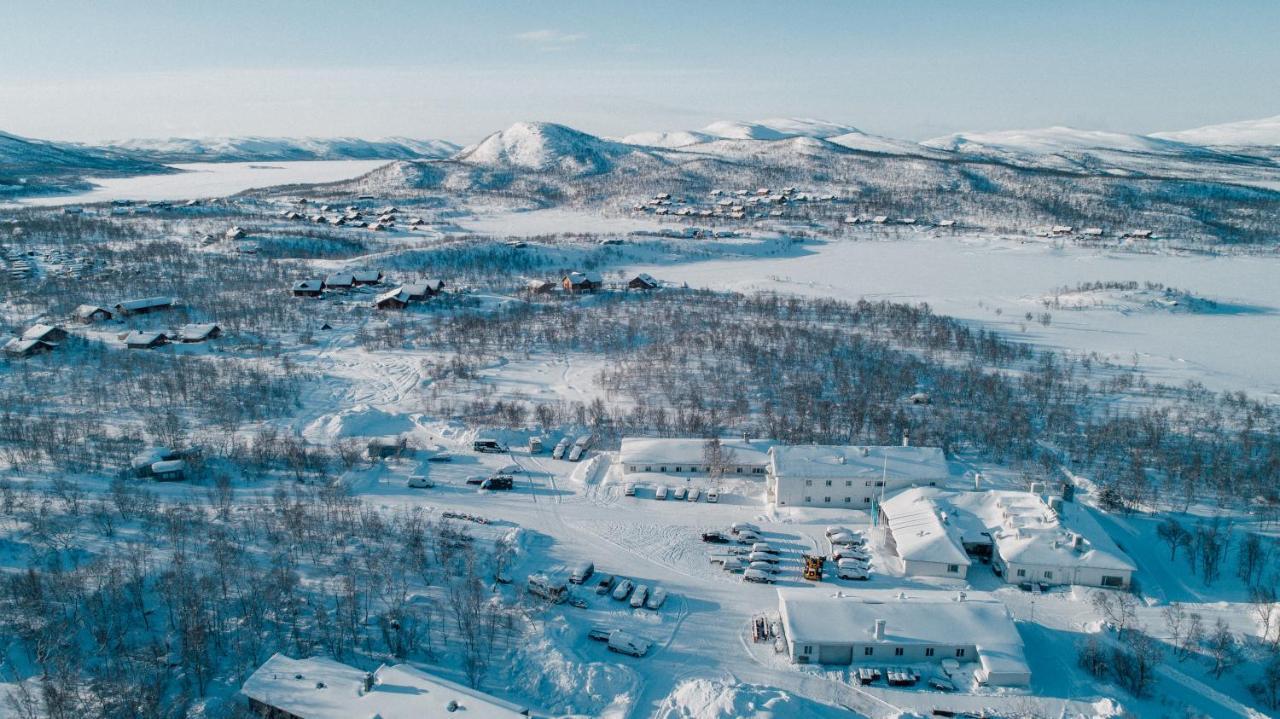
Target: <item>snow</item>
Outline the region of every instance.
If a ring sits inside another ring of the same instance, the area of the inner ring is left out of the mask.
[[[557,170],[572,174],[593,174],[603,172],[611,168],[613,158],[641,151],[636,147],[606,140],[558,124],[542,122],[519,122],[504,130],[493,134],[476,144],[463,149],[455,157],[457,161],[490,167],[545,171]]]
[[[1187,143],[1147,136],[1056,126],[1047,128],[976,133],[959,133],[931,139],[920,143],[927,147],[966,153],[998,152],[1040,154],[1104,149],[1129,152],[1168,153],[1188,150]]]
[[[677,438],[631,438],[622,438],[618,463],[622,465],[641,464],[702,465],[707,461],[704,454],[707,440],[698,438],[691,439]],[[732,464],[741,466],[750,465],[766,466],[768,462],[768,450],[774,444],[767,440],[721,439],[723,449],[732,452]]]
[[[815,446],[811,445],[793,446],[778,445],[771,449],[772,473],[780,479],[831,478],[865,480],[886,477],[890,480],[911,481],[945,480],[950,474],[942,449],[934,447],[907,447]]]
[[[176,200],[227,196],[252,189],[277,185],[332,182],[354,178],[387,164],[385,160],[340,160],[324,161],[271,162],[191,163],[171,165],[181,173],[116,178],[86,177],[87,181],[95,185],[94,189],[81,193],[25,199],[22,204],[45,206],[104,202],[121,199],[144,201]]]
[[[447,141],[430,139],[425,140],[397,137],[370,140],[350,137],[328,138],[289,138],[281,137],[226,136],[222,137],[180,137],[128,139],[103,143],[107,148],[133,151],[162,160],[191,162],[198,161],[220,162],[235,161],[252,162],[277,161],[350,160],[380,160],[425,158],[440,159],[456,153],[459,147]]]
[[[670,149],[684,147],[711,141],[717,138],[713,135],[695,131],[646,131],[625,136],[618,141],[628,144],[664,148]]]
[[[1210,146],[1280,146],[1280,115],[1267,118],[1211,125],[1186,130],[1152,133],[1151,137]]]
[[[952,523],[943,523],[942,517],[943,510],[936,499],[938,492],[935,488],[912,488],[897,494],[881,503],[880,509],[893,536],[896,552],[904,561],[949,564],[968,567],[971,563],[963,545],[961,531]]]
[[[423,716],[444,716],[457,711],[472,719],[514,719],[525,715],[523,708],[433,676],[407,665],[383,666],[374,672],[375,683],[371,690],[364,691],[366,672],[325,658],[316,658],[296,660],[281,654],[275,654],[252,674],[241,689],[246,696],[306,719],[353,719],[357,717],[378,717],[382,719],[416,719]]]
[[[856,715],[847,709],[822,703],[775,688],[726,680],[699,678],[680,681],[654,714],[654,719],[790,719],[796,717],[819,719],[856,719]]]

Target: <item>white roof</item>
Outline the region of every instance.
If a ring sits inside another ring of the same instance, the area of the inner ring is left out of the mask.
[[[149,344],[165,336],[163,332],[155,331],[149,331],[133,330],[128,333],[124,340],[126,344]]]
[[[297,660],[276,653],[246,680],[241,691],[247,696],[305,719],[415,719],[450,716],[450,702],[455,702],[458,714],[469,719],[511,719],[528,715],[525,708],[433,676],[407,665],[383,666],[374,672],[375,685],[371,691],[362,692],[366,672],[329,659],[319,658]]]
[[[623,464],[705,465],[704,452],[707,440],[703,438],[623,438],[618,461]],[[748,440],[725,438],[720,440],[723,448],[733,452],[733,465],[768,465],[768,448],[773,444],[772,440]]]
[[[206,339],[216,330],[220,329],[218,325],[214,323],[193,323],[184,325],[181,329],[181,337],[185,339]]]
[[[22,339],[27,340],[38,340],[43,339],[46,334],[57,329],[56,327],[46,324],[36,324],[26,330],[22,335]]]
[[[337,286],[349,285],[354,282],[354,275],[351,273],[336,273],[328,276],[325,280],[326,285]]]
[[[581,284],[585,282],[598,283],[602,283],[602,275],[598,272],[593,271],[579,272],[570,272],[568,276],[570,280],[571,284]]]
[[[774,447],[771,451],[774,476],[796,478],[880,479],[884,477],[891,481],[927,481],[946,480],[949,476],[949,470],[942,449],[934,447],[798,445]]]
[[[367,282],[373,282],[379,280],[383,274],[377,270],[361,270],[359,271],[354,271],[352,274],[356,281]]]
[[[5,345],[5,351],[11,354],[24,354],[33,347],[40,345],[53,346],[48,343],[41,340],[31,340],[33,339],[24,340],[17,338],[11,338]]]
[[[880,508],[892,533],[898,556],[907,561],[943,563],[967,566],[971,564],[963,545],[963,532],[955,523],[954,512],[948,512],[948,507],[942,506],[937,498],[938,490],[930,487],[908,489],[881,503]],[[947,520],[942,520],[945,512]]]
[[[959,592],[940,591],[859,590],[857,597],[827,590],[804,587],[778,589],[780,613],[786,636],[795,644],[873,644],[890,645],[931,644],[972,645],[977,648],[980,662],[989,653],[993,655],[989,660],[1001,667],[1000,671],[1014,671],[1015,667],[1029,673],[1023,653],[1021,637],[1005,605],[988,594],[971,592],[961,601]],[[874,629],[877,620],[885,621],[884,640],[875,640]]]
[[[109,314],[111,314],[110,310],[96,305],[83,304],[78,306],[74,312],[74,315],[79,318],[86,318],[90,317],[95,313],[100,311]]]
[[[151,471],[158,474],[168,472],[185,470],[186,464],[184,460],[178,459],[173,460],[165,460],[154,462],[151,466]]]
[[[314,279],[295,282],[292,287],[295,290],[300,290],[305,291],[309,290],[314,291],[318,291],[322,289],[324,280]]]
[[[396,299],[403,303],[409,303],[410,299],[411,286],[404,286],[406,287],[397,288],[381,293],[376,298],[375,303],[380,303],[387,300]],[[413,293],[417,295],[422,293]]]
[[[162,297],[158,296],[139,299],[123,301],[117,304],[117,307],[127,310],[135,310],[172,305],[175,301],[170,297]]]

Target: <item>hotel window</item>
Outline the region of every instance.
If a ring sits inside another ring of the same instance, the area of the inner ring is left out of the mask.
[[[848,487],[852,487],[852,481],[850,480],[846,480],[846,482],[845,486]]]
[[[824,485],[829,487],[832,486],[832,480],[826,480]]]
[[[884,481],[876,481],[874,485],[874,486],[878,487],[882,487],[886,485]]]
[[[806,496],[803,500],[807,503],[811,503],[812,502],[812,498],[810,496]]]
[[[1044,578],[1047,579],[1052,579],[1053,577],[1053,572],[1051,571],[1045,571],[1044,574]]]
[[[663,466],[661,468],[660,466],[660,471],[664,473],[667,471],[667,467]]]
[[[808,655],[812,654],[812,646],[810,645],[805,645],[803,648],[803,654]]]
[[[959,569],[959,565],[955,564],[949,564],[947,571],[950,573],[958,573]]]
[[[636,472],[636,466],[634,465],[630,465],[629,467],[629,471],[632,472]]]
[[[925,655],[926,657],[930,657],[934,656],[934,649],[933,647],[929,647],[925,649]]]
[[[678,473],[682,471],[682,467],[680,466],[676,466],[674,471]]]
[[[805,486],[812,486],[812,480],[806,480],[805,482]]]
[[[870,498],[868,497],[864,497],[863,502],[865,504],[870,504]]]
[[[1025,577],[1026,575],[1026,570],[1024,569],[1018,569],[1016,572],[1016,576],[1021,577]]]
[[[874,653],[874,647],[869,646],[864,648],[864,656],[872,656]]]
[[[847,503],[851,503],[852,499],[852,498],[847,496],[844,498],[844,502]]]
[[[895,656],[902,656],[904,653],[904,648],[902,647],[895,647]]]
[[[824,503],[828,503],[828,505],[831,501],[831,497],[830,496],[826,496],[825,498],[824,496]]]
[[[956,656],[959,657],[964,657],[965,655],[965,649],[963,648],[960,648],[956,649]]]
[[[645,468],[645,472],[652,472],[652,467],[650,466],[646,466]]]

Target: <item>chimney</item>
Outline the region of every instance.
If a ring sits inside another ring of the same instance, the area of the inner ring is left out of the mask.
[[[975,491],[981,490],[981,484],[983,477],[981,472],[974,472],[974,487]]]
[[[366,693],[370,692],[376,684],[376,679],[374,674],[368,671],[365,675],[363,683],[363,692]]]
[[[886,620],[880,619],[876,619],[874,626],[874,638],[878,641],[883,641],[885,637]]]
[[[904,428],[903,432],[902,445],[904,447],[910,447],[909,440],[909,429]]]
[[[1075,549],[1079,551],[1084,548],[1084,537],[1079,534],[1075,534],[1073,538],[1073,544]]]

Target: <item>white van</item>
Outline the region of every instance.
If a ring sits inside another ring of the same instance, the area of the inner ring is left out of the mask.
[[[706,498],[706,502],[711,503],[717,503],[718,499],[719,493],[717,488],[712,488],[707,491]]]
[[[774,583],[774,578],[771,574],[755,569],[748,568],[743,573],[743,581],[748,582],[767,584]]]
[[[568,460],[576,462],[584,457],[591,444],[592,440],[591,435],[584,435],[576,439],[568,456]]]
[[[737,534],[747,531],[754,533],[758,535],[761,531],[758,526],[748,522],[736,522],[731,525],[731,529],[732,533]]]
[[[576,584],[584,584],[594,573],[594,564],[589,561],[584,561],[574,567],[569,576],[569,582]]]
[[[766,542],[756,542],[751,547],[751,552],[760,552],[774,554],[780,554],[779,550],[773,547]]]
[[[609,634],[608,645],[608,650],[636,657],[643,657],[649,649],[649,642],[641,638],[621,630],[614,630]]]
[[[633,482],[629,482],[624,485],[624,496],[629,496],[634,497],[636,494],[636,484]]]
[[[682,486],[678,486],[674,491],[674,499],[679,500],[685,500],[688,491],[686,487]]]
[[[434,482],[427,477],[422,475],[414,475],[409,477],[407,484],[408,487],[413,488],[431,488],[435,487]]]
[[[698,502],[701,494],[700,489],[696,487],[694,487],[689,490],[687,497],[687,501],[692,502]]]

